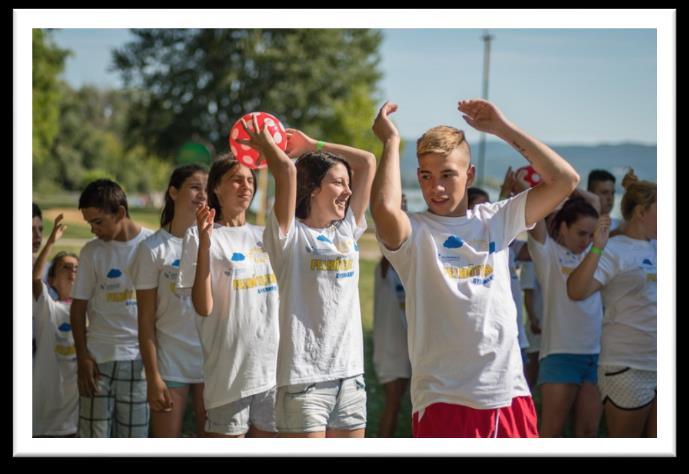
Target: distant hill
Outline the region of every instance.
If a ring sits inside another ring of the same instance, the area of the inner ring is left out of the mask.
[[[657,171],[657,146],[632,143],[623,143],[619,144],[604,144],[592,146],[574,145],[548,145],[572,164],[582,178],[580,186],[585,187],[588,174],[592,169],[606,169],[616,176],[618,191],[622,192],[621,179],[628,167],[632,167],[639,178],[656,181]],[[501,183],[508,165],[515,169],[527,164],[526,160],[510,146],[503,142],[487,141],[485,157],[486,168],[485,175],[488,187],[497,187]],[[406,144],[402,158],[402,173],[403,187],[417,187],[417,180],[416,176],[417,162],[415,151],[415,140],[406,140]],[[479,145],[471,143],[473,164],[478,166],[479,152]]]

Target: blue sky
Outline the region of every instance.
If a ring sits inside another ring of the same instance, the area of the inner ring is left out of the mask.
[[[657,127],[656,98],[657,87],[656,32],[652,29],[493,29],[489,32],[495,38],[491,44],[489,99],[495,102],[508,117],[527,132],[550,144],[586,144],[632,142],[655,144]],[[384,39],[381,49],[383,78],[379,84],[378,99],[396,101],[400,107],[394,118],[404,138],[415,138],[436,124],[451,124],[467,129],[470,142],[478,139],[478,134],[468,128],[455,108],[458,99],[481,96],[483,59],[482,29],[384,29]],[[132,36],[127,29],[61,29],[53,32],[54,42],[73,51],[74,55],[67,60],[63,77],[75,88],[87,83],[102,86],[119,87],[121,82],[116,72],[109,71],[112,48],[123,46]]]

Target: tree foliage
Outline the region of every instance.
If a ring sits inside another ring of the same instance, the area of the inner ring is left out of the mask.
[[[121,72],[125,85],[134,89],[126,134],[128,147],[140,143],[163,157],[172,158],[181,145],[189,140],[208,140],[217,152],[228,151],[227,135],[234,121],[247,112],[262,110],[276,115],[286,127],[298,128],[315,138],[373,149],[375,141],[370,129],[374,115],[376,84],[380,77],[378,48],[382,38],[379,31],[361,29],[158,29],[154,30],[132,30],[138,38],[113,53],[114,68]]]

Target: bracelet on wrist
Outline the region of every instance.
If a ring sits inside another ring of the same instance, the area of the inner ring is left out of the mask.
[[[598,255],[602,255],[602,253],[603,249],[600,248],[595,246],[591,246],[590,252]]]
[[[323,148],[326,142],[319,140],[316,145],[316,151],[321,151]]]

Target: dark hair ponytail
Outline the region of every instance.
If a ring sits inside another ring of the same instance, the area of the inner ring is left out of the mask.
[[[591,217],[598,219],[599,215],[593,206],[582,197],[573,197],[566,201],[560,210],[554,216],[551,229],[552,229],[556,236],[563,222],[570,228],[576,221],[582,217]]]

